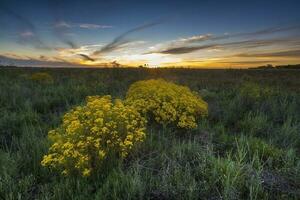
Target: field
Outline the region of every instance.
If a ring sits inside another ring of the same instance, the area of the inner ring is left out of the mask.
[[[183,69],[148,69],[144,68],[134,69],[70,69],[0,68],[0,199],[10,200],[19,199],[166,199],[300,199],[300,70],[285,69],[247,70],[205,70]],[[148,125],[144,143],[140,148],[133,152],[122,162],[117,162],[102,172],[90,177],[64,176],[55,171],[42,166],[40,162],[49,149],[49,143],[47,137],[48,131],[61,124],[63,114],[75,106],[83,104],[87,95],[110,95],[114,98],[124,98],[129,87],[134,81],[159,78],[187,86],[200,95],[208,104],[209,110],[208,117],[199,120],[197,129],[189,131],[179,131],[174,127],[155,124]],[[31,76],[38,72],[48,73],[48,78]]]

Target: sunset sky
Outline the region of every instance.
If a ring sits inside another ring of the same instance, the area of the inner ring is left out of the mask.
[[[119,65],[124,66],[137,66],[146,64],[150,67],[164,67],[175,66],[207,68],[239,68],[257,66],[269,64],[278,65],[300,63],[300,0],[245,1],[187,0],[158,1],[96,0],[88,0],[84,1],[74,0],[61,1],[57,0],[1,0],[0,7],[0,64],[5,65],[60,67],[86,67],[91,66],[98,67]]]

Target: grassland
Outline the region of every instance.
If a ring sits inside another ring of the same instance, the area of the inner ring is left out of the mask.
[[[142,199],[300,199],[300,70],[211,70],[165,69],[44,69],[0,68],[0,199]],[[138,151],[132,153],[124,162],[116,163],[105,171],[89,178],[75,177],[65,177],[40,165],[41,159],[48,149],[47,132],[60,124],[62,115],[74,106],[82,104],[87,95],[111,95],[115,98],[124,98],[129,85],[136,81],[151,78],[161,78],[188,86],[194,91],[199,93],[209,105],[209,114],[207,119],[199,121],[198,129],[183,133],[178,131],[173,127],[164,127],[157,125],[152,125],[148,128],[146,141]],[[30,78],[35,72],[47,72],[52,78],[48,80]]]

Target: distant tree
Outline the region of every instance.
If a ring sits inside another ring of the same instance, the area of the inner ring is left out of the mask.
[[[112,63],[111,61],[112,67],[117,68],[121,66],[117,61],[113,61]]]
[[[300,69],[300,64],[297,64],[293,65],[282,65],[276,66],[276,69]]]

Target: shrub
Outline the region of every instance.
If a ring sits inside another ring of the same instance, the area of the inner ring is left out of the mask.
[[[89,176],[92,171],[99,169],[111,158],[125,158],[134,147],[145,139],[145,120],[136,110],[129,106],[125,106],[120,99],[112,103],[111,96],[89,96],[87,99],[87,104],[83,106],[79,106],[64,115],[62,125],[55,129],[50,131],[48,136],[52,143],[48,155],[45,155],[42,161],[42,165],[61,170],[63,174],[80,173],[84,176]]]
[[[45,72],[36,72],[38,73],[34,73],[30,76],[30,80],[31,80],[43,83],[52,83],[53,81],[53,77],[49,74]]]
[[[241,96],[251,99],[255,100],[261,97],[261,89],[259,85],[255,83],[251,82],[246,82],[241,86],[240,91]]]
[[[196,119],[200,117],[208,115],[208,107],[207,102],[203,101],[201,97],[191,92],[191,90],[187,87],[182,86],[159,79],[160,80],[153,80],[139,81],[131,85],[127,93],[126,98],[126,103],[133,106],[144,115],[148,117],[153,117],[155,121],[161,124],[165,125],[173,123],[182,128],[192,129],[197,127]]]
[[[240,95],[245,99],[243,100],[256,101],[262,99],[268,98],[274,94],[274,92],[270,87],[262,86],[256,83],[248,81],[244,81],[240,88]]]

